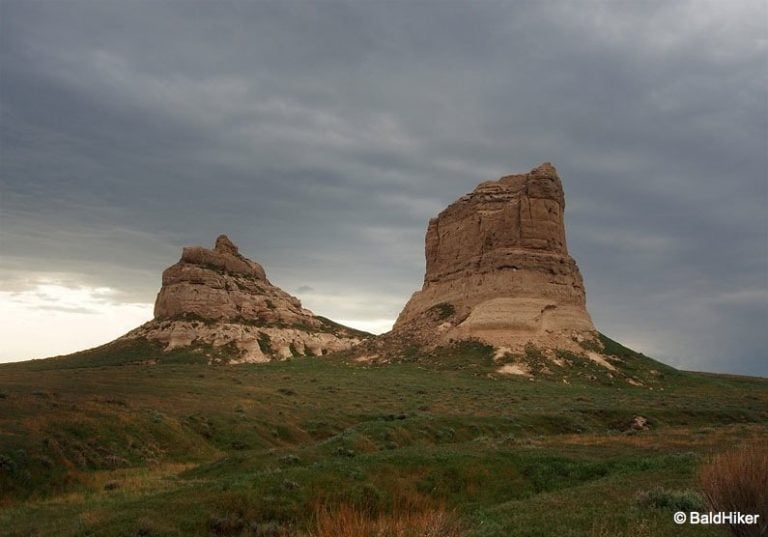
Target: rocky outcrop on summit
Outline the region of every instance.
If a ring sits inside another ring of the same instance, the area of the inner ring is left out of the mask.
[[[426,237],[426,271],[423,288],[412,296],[394,325],[392,334],[409,336],[423,343],[439,345],[452,341],[475,338],[498,347],[519,350],[529,343],[544,348],[573,348],[575,343],[595,338],[595,330],[585,305],[585,290],[578,267],[567,251],[563,216],[565,207],[562,185],[554,166],[546,163],[525,174],[509,175],[498,180],[481,183],[475,190],[456,201],[429,222]]]
[[[157,297],[154,315],[157,320],[167,319],[176,320],[185,317],[236,322],[241,321],[252,322],[293,324],[300,320],[314,324],[311,313],[303,310],[298,300],[270,283],[262,266],[242,256],[237,247],[224,234],[217,238],[214,250],[198,247],[185,247],[179,262],[163,271],[162,287]]]
[[[237,246],[224,235],[217,237],[214,250],[198,247],[185,247],[179,262],[165,270],[162,277],[162,286],[156,300],[153,320],[129,333],[121,339],[140,338],[161,342],[167,350],[194,345],[204,348],[216,349],[229,348],[233,351],[232,361],[258,362],[301,355],[321,355],[350,348],[368,334],[345,327],[319,316],[304,308],[299,300],[270,283],[262,266],[240,254]]]

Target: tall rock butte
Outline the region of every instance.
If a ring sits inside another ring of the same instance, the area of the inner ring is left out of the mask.
[[[299,300],[270,283],[262,266],[240,254],[237,246],[226,235],[220,235],[212,250],[201,247],[185,247],[179,262],[163,271],[162,285],[156,300],[153,320],[130,332],[120,339],[142,338],[162,343],[166,350],[189,346],[195,346],[213,351],[212,356],[227,355],[231,362],[258,362],[304,355],[317,356],[350,348],[369,335],[315,315],[302,306]],[[226,348],[228,353],[214,352]]]
[[[565,200],[562,185],[556,170],[550,163],[545,163],[527,173],[505,176],[498,180],[485,182],[449,206],[429,222],[426,237],[426,272],[422,289],[414,293],[395,323],[392,334],[406,336],[425,344],[442,345],[457,340],[478,339],[497,347],[518,350],[530,343],[542,348],[575,348],[575,343],[596,338],[596,332],[587,310],[584,284],[576,263],[567,250],[564,223]]]

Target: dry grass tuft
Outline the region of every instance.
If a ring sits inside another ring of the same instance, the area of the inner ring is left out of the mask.
[[[399,511],[395,513],[375,516],[347,505],[342,505],[333,510],[326,508],[316,510],[313,530],[309,532],[309,537],[463,537],[465,534],[460,525],[456,514],[443,508],[435,508],[423,511]]]
[[[604,525],[595,525],[590,533],[590,537],[653,537],[659,534],[656,526],[646,520],[638,520],[628,524],[625,528],[621,529]]]
[[[768,447],[754,443],[745,445],[738,449],[720,454],[714,457],[701,469],[699,477],[704,496],[713,511],[736,512],[759,515],[758,524],[752,525],[729,525],[731,534],[736,537],[768,536]]]

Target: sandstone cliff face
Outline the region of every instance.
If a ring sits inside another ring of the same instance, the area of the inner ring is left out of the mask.
[[[317,356],[349,348],[365,337],[364,333],[347,328],[321,317],[302,307],[300,301],[269,282],[262,266],[242,256],[237,247],[224,234],[217,238],[214,250],[198,247],[185,247],[179,262],[164,271],[161,288],[155,304],[154,320],[127,334],[124,338],[145,338],[163,343],[167,350],[192,345],[215,348],[230,346],[234,352],[233,361],[258,362],[304,355]]]
[[[214,250],[198,247],[187,247],[183,249],[181,260],[163,272],[162,285],[155,304],[155,319],[180,320],[184,317],[235,322],[244,321],[251,324],[255,322],[291,324],[302,321],[311,326],[317,326],[318,322],[310,312],[303,310],[299,300],[269,283],[262,266],[240,255],[238,249],[226,236],[222,235],[217,240]]]
[[[426,236],[426,272],[422,289],[413,295],[394,325],[393,334],[409,335],[425,343],[440,345],[455,340],[477,338],[498,347],[520,349],[528,343],[549,348],[573,348],[574,341],[594,338],[595,329],[585,307],[585,290],[578,267],[567,251],[563,216],[565,205],[562,185],[554,166],[545,163],[526,174],[512,175],[480,184],[475,190],[453,203],[429,223]]]

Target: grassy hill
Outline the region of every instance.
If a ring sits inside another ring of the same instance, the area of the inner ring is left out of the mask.
[[[722,527],[678,526],[671,521],[674,510],[703,506],[697,483],[697,469],[713,455],[743,443],[768,441],[768,379],[679,372],[605,339],[603,344],[619,366],[614,373],[578,357],[535,376],[501,375],[491,349],[473,343],[426,353],[415,350],[399,363],[376,367],[342,355],[254,365],[210,366],[193,350],[165,354],[148,342],[119,343],[65,357],[0,366],[0,525],[3,535],[254,535],[332,535],[334,519],[359,517],[358,523],[418,524],[419,517],[446,530],[432,535],[500,536],[728,535]],[[543,358],[530,348],[524,356],[508,357],[534,368]],[[633,429],[637,416],[647,420],[647,429]]]

